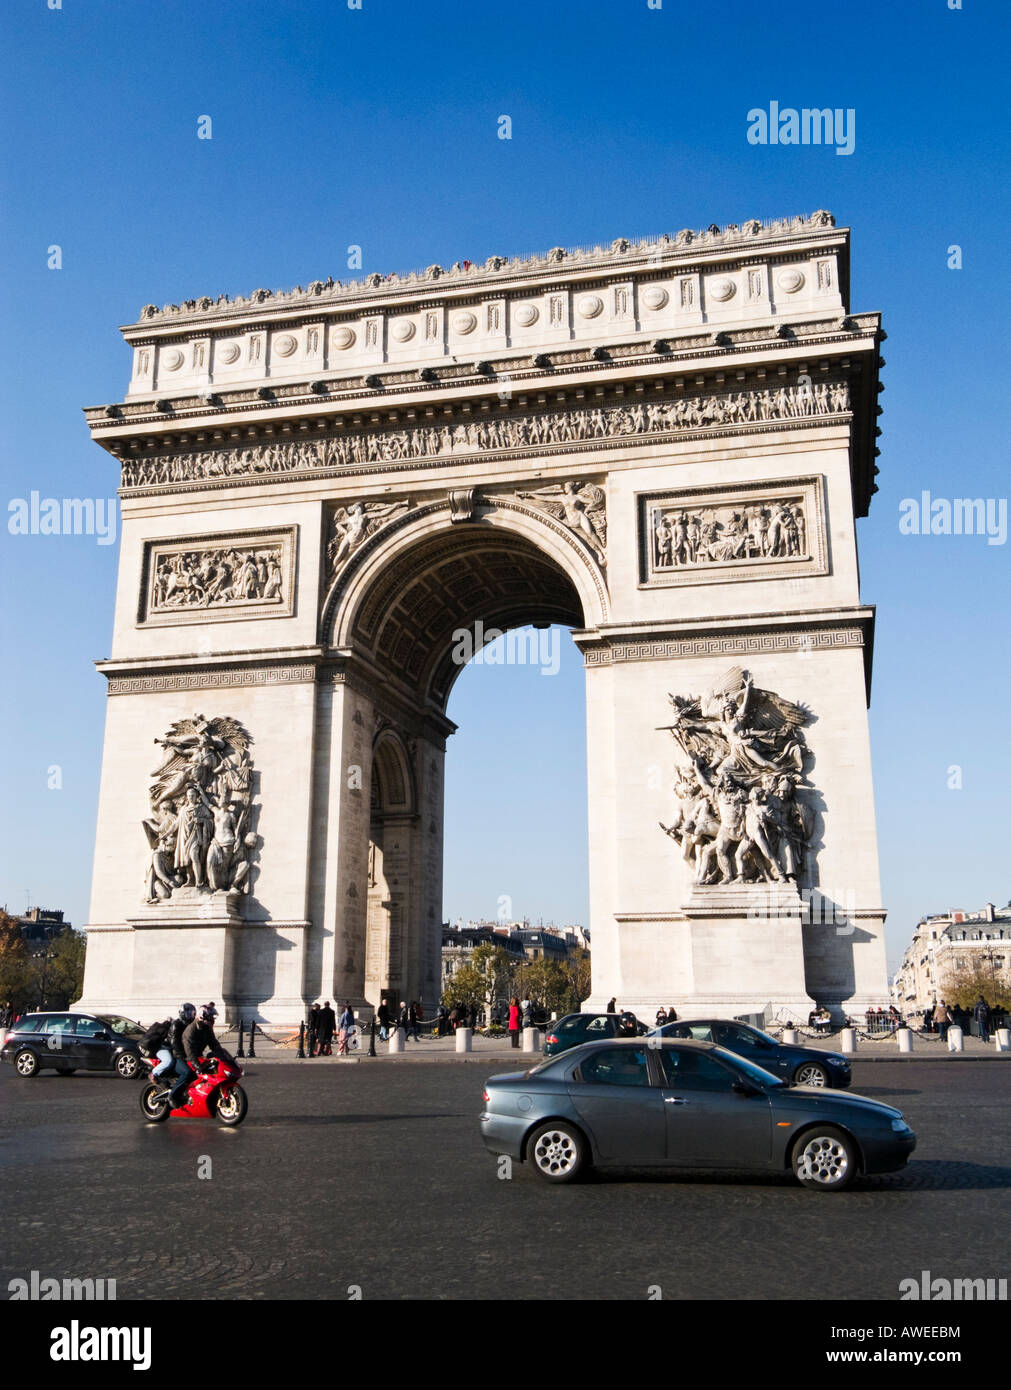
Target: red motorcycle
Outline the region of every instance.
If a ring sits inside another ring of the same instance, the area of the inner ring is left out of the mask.
[[[243,1072],[236,1062],[226,1062],[219,1058],[200,1059],[200,1070],[189,1083],[184,1106],[170,1109],[169,1097],[177,1079],[173,1073],[168,1084],[152,1080],[144,1087],[140,1096],[140,1107],[145,1119],[153,1124],[170,1118],[216,1119],[224,1125],[233,1126],[240,1124],[246,1116],[248,1105],[246,1093],[237,1081]],[[146,1059],[150,1068],[158,1064],[158,1058]]]

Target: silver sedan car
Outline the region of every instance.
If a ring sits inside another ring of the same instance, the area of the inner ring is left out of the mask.
[[[902,1168],[915,1148],[916,1137],[899,1110],[863,1096],[789,1084],[742,1057],[713,1044],[653,1036],[648,1039],[611,1040],[581,1045],[526,1072],[494,1076],[486,1083],[481,1128],[484,1145],[493,1153],[529,1163],[543,1179],[557,1184],[575,1180],[591,1166],[792,1171],[800,1183],[819,1191],[839,1191],[859,1173],[884,1173]]]

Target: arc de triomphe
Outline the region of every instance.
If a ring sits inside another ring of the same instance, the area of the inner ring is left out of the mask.
[[[436,1003],[440,986],[444,758],[462,631],[559,623],[571,628],[586,665],[593,1008],[611,996],[642,1014],[673,1001],[682,1013],[787,1007],[806,1015],[812,998],[853,1012],[887,996],[866,710],[874,612],[860,603],[855,528],[874,491],[880,317],[848,311],[848,231],[820,212],[799,218],[442,269],[145,309],[123,332],[134,354],[126,400],[86,411],[93,437],[121,463],[122,537],[112,657],[101,662],[109,697],[83,1003],[150,1020],[187,998],[223,1000],[229,1013],[291,1023],[318,996],[376,1005],[382,993]],[[532,787],[551,778],[550,758],[530,751]]]

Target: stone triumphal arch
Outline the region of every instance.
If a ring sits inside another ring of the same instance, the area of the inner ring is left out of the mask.
[[[84,1003],[150,1019],[187,997],[223,1000],[229,1013],[291,1023],[317,996],[375,1005],[384,993],[436,1002],[440,979],[444,759],[461,633],[558,623],[570,628],[586,662],[593,995],[646,1012],[660,1003],[752,1013],[770,1004],[807,1013],[812,999],[853,1010],[887,997],[866,712],[873,613],[859,601],[855,525],[874,493],[880,318],[848,307],[848,233],[824,211],[805,217],[443,269],[153,307],[125,330],[134,370],[124,401],[85,412],[94,437],[121,464],[122,540],[112,655],[99,664],[109,688]]]

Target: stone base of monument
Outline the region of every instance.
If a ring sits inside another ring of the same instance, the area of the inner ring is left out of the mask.
[[[240,912],[243,895],[236,891],[209,892],[181,887],[165,902],[144,905],[126,924],[134,930],[132,998],[144,1024],[176,1013],[184,998],[167,995],[172,985],[197,1006],[213,1001],[219,1012],[218,1027],[236,1021],[241,1010],[233,993],[236,976],[235,961],[238,934],[244,923]]]
[[[650,1024],[658,1006],[675,1006],[680,1018],[763,1016],[768,1022],[778,1015],[806,1020],[812,1005],[805,978],[803,931],[805,906],[795,884],[733,883],[695,886],[682,909],[665,914],[622,914],[621,982],[600,979],[600,989],[582,1007],[589,1011],[602,1010],[609,995],[616,995],[618,1004]]]

